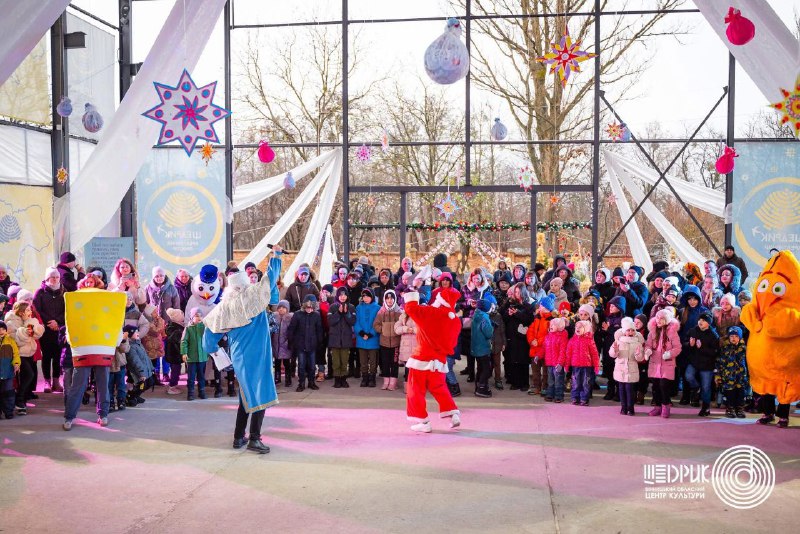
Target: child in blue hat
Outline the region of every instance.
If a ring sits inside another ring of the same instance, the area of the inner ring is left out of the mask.
[[[727,331],[728,343],[722,346],[716,365],[716,371],[715,381],[721,389],[726,400],[726,418],[746,418],[743,408],[745,394],[749,381],[746,362],[746,347],[743,337],[741,328],[737,326],[730,326]]]

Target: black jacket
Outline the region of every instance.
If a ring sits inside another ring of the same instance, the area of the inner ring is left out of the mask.
[[[323,331],[321,317],[319,312],[315,311],[311,313],[304,311],[294,313],[288,328],[288,334],[289,348],[294,352],[300,351],[309,352],[316,352],[323,341]]]
[[[338,302],[330,305],[328,316],[329,335],[328,336],[328,346],[331,348],[350,348],[354,347],[353,327],[356,320],[354,305],[347,303],[346,313],[340,313],[340,305]]]
[[[54,332],[47,327],[47,323],[51,320],[55,320],[62,327],[65,323],[65,304],[64,295],[65,291],[63,286],[59,289],[55,291],[51,289],[43,282],[41,286],[36,292],[34,296],[33,303],[34,307],[39,314],[46,328],[45,332]]]
[[[704,331],[697,326],[689,330],[687,340],[682,349],[688,356],[689,363],[696,369],[702,371],[710,371],[714,369],[719,352],[719,338],[715,330],[711,327]],[[701,342],[700,349],[696,345],[692,347],[688,338],[693,338]]]
[[[75,291],[77,290],[77,284],[86,274],[78,272],[77,278],[71,269],[62,264],[58,264],[56,267],[60,274],[60,279],[62,287],[68,292]]]

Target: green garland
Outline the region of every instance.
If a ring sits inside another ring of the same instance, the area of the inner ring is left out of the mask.
[[[489,222],[471,223],[464,221],[433,223],[425,223],[413,222],[405,224],[408,230],[416,230],[440,232],[445,230],[467,232],[467,233],[480,231],[499,232],[503,230],[512,231],[529,231],[531,226],[529,222],[517,223],[493,223]],[[565,221],[563,222],[539,222],[536,226],[538,231],[554,231],[584,229],[591,229],[591,222],[585,221]],[[400,227],[399,223],[370,224],[366,223],[351,223],[351,228],[364,229],[391,229]]]

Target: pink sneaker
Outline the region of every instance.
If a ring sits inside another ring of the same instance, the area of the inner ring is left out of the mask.
[[[662,407],[660,406],[656,406],[650,411],[648,415],[656,417],[661,415],[662,413]]]
[[[664,405],[661,413],[661,417],[666,419],[670,417],[670,413],[671,405]]]

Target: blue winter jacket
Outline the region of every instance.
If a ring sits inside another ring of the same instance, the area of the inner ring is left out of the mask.
[[[356,338],[356,347],[362,349],[379,349],[379,336],[372,326],[380,308],[380,306],[374,301],[369,304],[362,302],[356,307],[356,321],[353,328]],[[362,338],[363,332],[371,336],[366,340]]]
[[[700,290],[694,285],[686,285],[680,298],[680,302],[682,306],[678,313],[678,319],[682,325],[679,331],[680,340],[684,344],[688,342],[688,333],[692,328],[696,327],[700,315],[710,310],[701,304],[693,308],[688,305],[688,297],[693,294],[701,302]]]
[[[491,354],[492,348],[492,340],[494,332],[494,328],[488,314],[477,308],[472,316],[471,337],[471,352],[474,357],[487,357]]]
[[[736,303],[738,306],[738,295],[741,291],[741,276],[742,278],[741,270],[736,265],[730,264],[726,264],[717,270],[718,281],[721,277],[721,273],[726,270],[730,270],[732,274],[732,279],[730,285],[727,287],[723,287],[721,281],[720,282],[719,288],[723,294],[730,293],[736,297]]]

